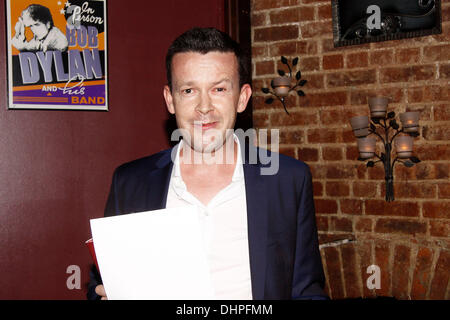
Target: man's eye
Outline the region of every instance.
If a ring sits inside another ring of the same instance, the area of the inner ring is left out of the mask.
[[[183,93],[188,94],[192,93],[192,89],[188,88],[190,89],[185,89],[184,88]]]
[[[223,92],[227,90],[224,88],[216,88],[216,91],[221,92]]]

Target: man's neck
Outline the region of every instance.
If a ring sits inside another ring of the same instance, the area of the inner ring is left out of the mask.
[[[229,172],[231,167],[235,168],[238,152],[238,144],[232,139],[227,139],[226,143],[213,152],[199,152],[193,149],[188,144],[184,143],[180,151],[179,158],[180,168],[186,169],[192,172],[201,174],[203,172],[208,172],[212,175],[222,172]]]

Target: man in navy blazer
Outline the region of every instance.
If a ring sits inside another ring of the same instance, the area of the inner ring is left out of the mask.
[[[247,221],[248,256],[251,288],[251,297],[256,300],[265,299],[326,299],[323,289],[324,277],[317,237],[311,174],[307,164],[290,157],[255,147],[251,143],[246,143],[243,134],[233,134],[240,142],[232,144],[231,151],[239,145],[245,186],[245,198]],[[201,154],[214,152],[227,146],[219,139],[212,139],[213,148],[205,147],[205,141],[195,137],[196,129],[205,134],[213,131],[222,133],[225,141],[228,133],[234,126],[236,113],[244,111],[251,94],[250,86],[243,82],[246,72],[241,52],[237,44],[225,34],[213,28],[195,28],[186,32],[174,41],[167,56],[168,82],[164,92],[169,111],[176,116],[178,127],[183,129],[183,146]],[[115,170],[104,216],[110,216],[165,208],[174,171],[174,156],[180,144],[174,148],[122,165]],[[211,167],[208,171],[219,173],[209,179],[197,179],[192,166],[180,170],[188,188],[204,204],[231,182],[231,175],[239,162],[234,161],[231,171],[219,166],[217,171]],[[107,298],[98,273],[94,269],[88,289],[88,299]],[[209,182],[214,192],[209,195],[202,186]],[[215,180],[224,182],[215,189]]]

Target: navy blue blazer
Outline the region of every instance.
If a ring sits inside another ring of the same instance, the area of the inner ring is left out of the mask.
[[[274,175],[261,175],[261,169],[270,165],[257,159],[254,164],[250,163],[248,143],[247,149],[243,148],[243,168],[245,180],[251,279],[253,299],[327,299],[323,292],[324,274],[319,250],[316,225],[311,174],[309,168],[305,163],[287,156],[256,148],[257,152],[265,152],[270,156],[279,156],[279,171]],[[117,215],[165,208],[173,163],[171,159],[171,148],[148,157],[136,160],[122,165],[115,170],[104,216]],[[98,298],[94,291],[95,286],[102,281],[91,272],[91,281],[89,285],[88,299]]]

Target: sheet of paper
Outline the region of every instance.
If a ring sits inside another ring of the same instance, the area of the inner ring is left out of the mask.
[[[137,300],[145,299],[154,300],[165,299],[169,300],[202,299],[214,299],[208,265],[198,215],[194,207],[180,207],[95,219],[91,219],[91,229],[97,258],[103,282],[108,299]]]

